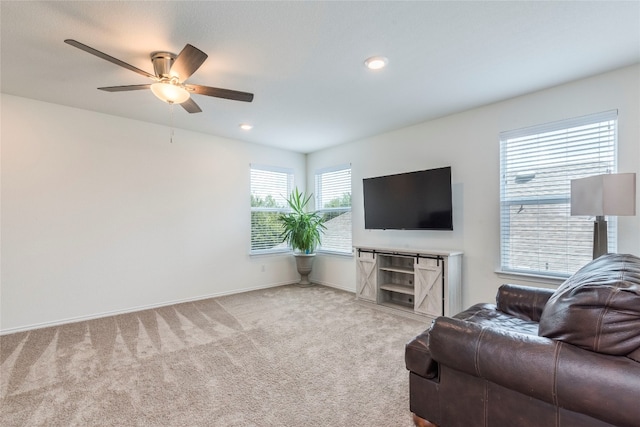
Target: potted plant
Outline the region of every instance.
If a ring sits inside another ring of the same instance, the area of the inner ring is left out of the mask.
[[[296,261],[296,265],[298,272],[301,276],[300,285],[310,285],[308,277],[311,271],[315,255],[314,250],[320,243],[322,234],[326,228],[324,224],[325,218],[317,212],[308,212],[306,209],[312,195],[305,196],[304,192],[301,193],[296,187],[286,200],[292,211],[280,215],[279,219],[283,226],[283,232],[281,233],[282,241],[287,243],[292,247]]]

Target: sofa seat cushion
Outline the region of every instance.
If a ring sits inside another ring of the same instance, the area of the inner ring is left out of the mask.
[[[617,254],[606,254],[587,264],[562,284],[549,299],[541,315],[539,330],[540,336],[566,342],[594,352],[629,357],[640,362],[640,258],[631,255]]]

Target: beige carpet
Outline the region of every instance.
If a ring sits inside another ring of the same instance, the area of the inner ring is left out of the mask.
[[[353,294],[321,286],[306,288],[285,286],[276,288],[182,304],[0,337],[1,371],[0,425],[5,426],[295,426],[376,426],[381,427],[412,426],[408,405],[408,374],[404,366],[404,344],[428,325],[428,320],[420,321],[389,313],[355,300]]]

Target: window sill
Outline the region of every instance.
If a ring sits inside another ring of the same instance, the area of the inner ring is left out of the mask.
[[[256,252],[250,252],[249,255],[251,257],[262,257],[275,256],[279,256],[288,254],[292,254],[292,251],[289,249],[285,250],[272,251]]]
[[[353,256],[353,252],[344,252],[325,250],[319,250],[315,253],[322,255],[325,255],[343,257],[347,257],[352,258]]]
[[[530,282],[538,284],[550,285],[556,287],[562,284],[569,276],[565,277],[559,276],[555,276],[540,274],[509,271],[499,270],[494,271],[499,277],[507,279],[515,279],[519,281]]]
[[[254,252],[249,253],[250,258],[251,257],[279,256],[282,255],[292,255],[296,253],[290,249],[286,250],[274,251]],[[319,255],[323,255],[343,257],[347,257],[351,258],[354,256],[353,252],[344,252],[325,250],[317,250],[315,253]]]

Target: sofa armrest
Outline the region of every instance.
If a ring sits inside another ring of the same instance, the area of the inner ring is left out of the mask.
[[[511,284],[505,284],[500,287],[497,292],[496,301],[497,308],[501,311],[519,318],[535,321],[539,321],[546,303],[555,291],[551,289],[533,287]]]
[[[426,378],[431,379],[436,377],[438,372],[437,364],[431,356],[428,345],[429,329],[428,329],[406,344],[405,351],[405,366],[409,371]]]
[[[434,360],[453,369],[484,379],[521,393],[569,410],[579,412],[618,426],[635,426],[640,418],[640,407],[637,403],[637,398],[640,394],[640,364],[626,357],[612,356],[595,353],[568,344],[542,337],[507,331],[479,325],[457,319],[440,317],[435,321],[429,333],[429,349]]]

